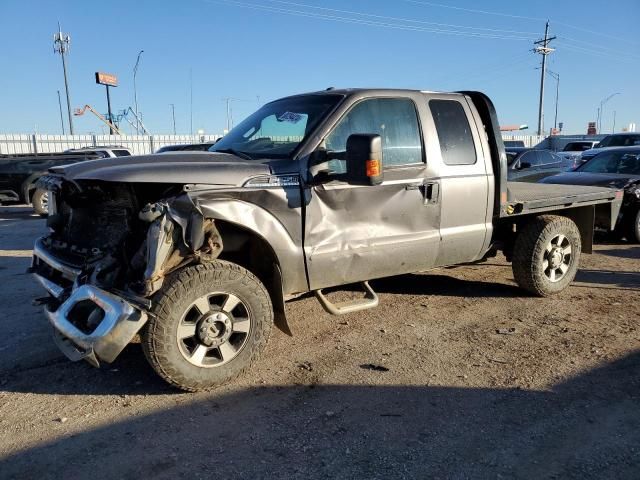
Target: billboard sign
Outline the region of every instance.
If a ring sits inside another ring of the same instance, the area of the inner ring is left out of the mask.
[[[117,77],[116,75],[102,72],[95,72],[96,83],[99,84],[108,86],[117,87],[118,83]]]

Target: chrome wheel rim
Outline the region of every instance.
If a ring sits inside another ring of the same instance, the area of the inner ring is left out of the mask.
[[[48,197],[49,193],[47,192],[46,192],[41,195],[40,200],[42,210],[47,211],[48,211],[49,198]]]
[[[177,340],[179,349],[184,358],[190,363],[198,367],[209,368],[217,367],[226,364],[238,355],[247,343],[251,329],[252,323],[249,310],[246,304],[235,295],[223,292],[216,292],[203,295],[190,304],[177,325]]]
[[[572,260],[572,249],[571,244],[568,238],[562,234],[558,234],[549,242],[545,250],[543,261],[543,267],[544,273],[548,280],[554,283],[563,279],[569,270]]]

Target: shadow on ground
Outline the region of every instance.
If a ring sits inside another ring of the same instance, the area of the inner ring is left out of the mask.
[[[98,474],[102,478],[382,478],[601,478],[636,479],[640,470],[640,351],[627,357],[567,381],[546,392],[481,388],[457,388],[418,386],[366,386],[320,385],[254,388],[215,397],[210,394],[191,403],[82,432],[11,455],[2,461],[2,478],[85,478]],[[393,373],[370,373],[391,377]]]
[[[617,271],[601,270],[596,270],[580,269],[576,276],[576,282],[586,283],[595,288],[599,285],[604,288],[640,289],[640,272]]]

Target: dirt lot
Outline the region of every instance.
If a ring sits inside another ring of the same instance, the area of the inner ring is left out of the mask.
[[[97,370],[84,363],[69,363],[54,347],[44,315],[30,301],[44,293],[25,272],[34,238],[44,231],[44,222],[22,207],[1,207],[0,212],[0,478],[8,478],[378,478],[640,478],[640,247],[621,244],[598,245],[596,254],[584,256],[576,285],[553,299],[530,298],[515,286],[510,267],[501,257],[484,264],[398,277],[372,283],[382,298],[378,309],[337,318],[326,314],[313,298],[298,299],[287,306],[295,337],[275,331],[261,363],[248,375],[232,385],[207,393],[183,394],[166,387],[146,364],[138,345],[131,345],[114,364]]]

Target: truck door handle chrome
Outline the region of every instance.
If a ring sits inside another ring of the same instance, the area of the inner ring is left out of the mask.
[[[438,202],[439,198],[439,182],[428,182],[424,184],[425,192],[425,204],[433,204]]]
[[[422,184],[409,184],[405,185],[405,190],[418,190],[424,185]]]

